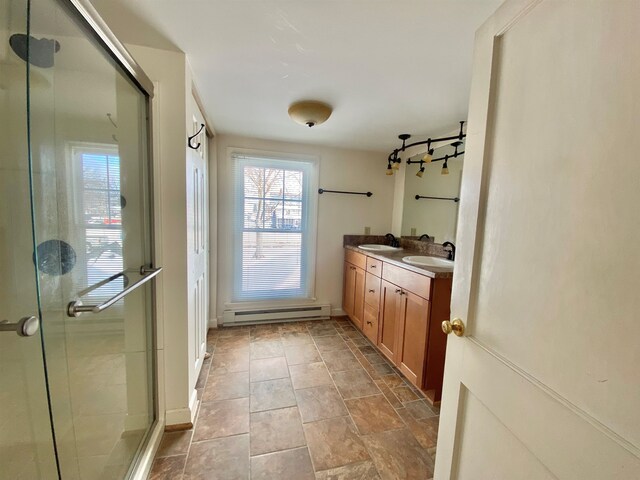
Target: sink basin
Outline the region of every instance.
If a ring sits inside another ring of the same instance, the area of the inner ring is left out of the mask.
[[[375,244],[363,244],[365,245],[360,245],[357,247],[363,250],[376,252],[384,252],[397,251],[402,250],[402,248],[387,246],[389,245]]]
[[[453,271],[454,262],[443,258],[428,256],[405,256],[402,260],[407,263],[412,265],[426,267],[430,267],[447,268]]]

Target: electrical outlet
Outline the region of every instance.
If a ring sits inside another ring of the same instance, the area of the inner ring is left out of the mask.
[[[410,232],[410,236],[417,236],[417,231],[415,227],[414,227],[412,228],[411,228]]]
[[[371,228],[367,226],[365,226],[364,229],[364,235],[370,235],[371,233]]]

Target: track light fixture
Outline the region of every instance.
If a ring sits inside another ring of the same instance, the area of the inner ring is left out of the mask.
[[[422,159],[425,163],[429,163],[433,160],[433,156],[434,150],[431,146],[431,139],[427,139],[427,150],[426,154],[422,157]],[[421,166],[422,168],[422,163]]]
[[[443,166],[441,171],[441,175],[447,175],[449,174],[448,163],[447,163],[449,156],[447,155],[446,154]]]
[[[388,162],[387,175],[393,175],[393,170],[397,170],[402,160],[399,157],[399,153],[411,147],[419,145],[427,145],[427,151],[420,160],[415,160],[407,159],[406,164],[420,163],[420,167],[416,175],[421,178],[425,170],[424,164],[439,161],[444,161],[441,174],[445,175],[449,173],[447,160],[450,158],[455,158],[465,153],[463,151],[459,152],[458,149],[466,135],[464,132],[464,121],[460,121],[460,129],[458,135],[454,136],[437,138],[428,138],[427,140],[414,142],[409,144],[406,143],[411,136],[410,134],[402,134],[397,137],[402,141],[402,145],[391,152],[388,157]],[[431,146],[434,143],[452,141],[451,146],[455,148],[454,154],[444,156],[446,157],[433,158],[434,150]]]

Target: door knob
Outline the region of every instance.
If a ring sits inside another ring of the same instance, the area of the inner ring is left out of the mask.
[[[442,329],[445,334],[451,334],[452,332],[456,335],[460,337],[464,335],[465,328],[464,324],[461,319],[457,318],[452,321],[447,320],[442,322]]]
[[[0,331],[12,331],[16,332],[19,336],[24,337],[32,336],[38,331],[39,327],[39,320],[36,316],[22,317],[18,322],[14,323],[10,323],[6,320],[0,321]]]

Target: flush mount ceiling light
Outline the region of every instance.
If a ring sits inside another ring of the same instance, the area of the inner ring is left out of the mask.
[[[460,121],[460,127],[459,134],[455,136],[436,138],[429,138],[423,141],[419,141],[408,144],[405,142],[412,136],[408,134],[402,134],[397,137],[402,141],[402,146],[393,150],[388,157],[387,175],[393,175],[394,171],[398,169],[399,165],[402,161],[398,154],[413,146],[427,144],[427,153],[419,160],[415,160],[407,159],[406,163],[410,165],[417,163],[421,165],[416,175],[421,178],[425,171],[424,164],[433,162],[444,161],[443,168],[441,172],[444,176],[448,174],[448,167],[447,160],[451,158],[456,158],[460,155],[464,155],[464,151],[459,152],[458,149],[466,135],[463,131],[465,121]],[[456,140],[449,145],[455,148],[454,154],[438,158],[433,158],[434,149],[430,146],[433,143],[450,141]]]
[[[331,106],[319,101],[310,101],[297,102],[291,105],[288,110],[289,116],[297,123],[311,127],[324,123],[330,116],[332,112]]]

